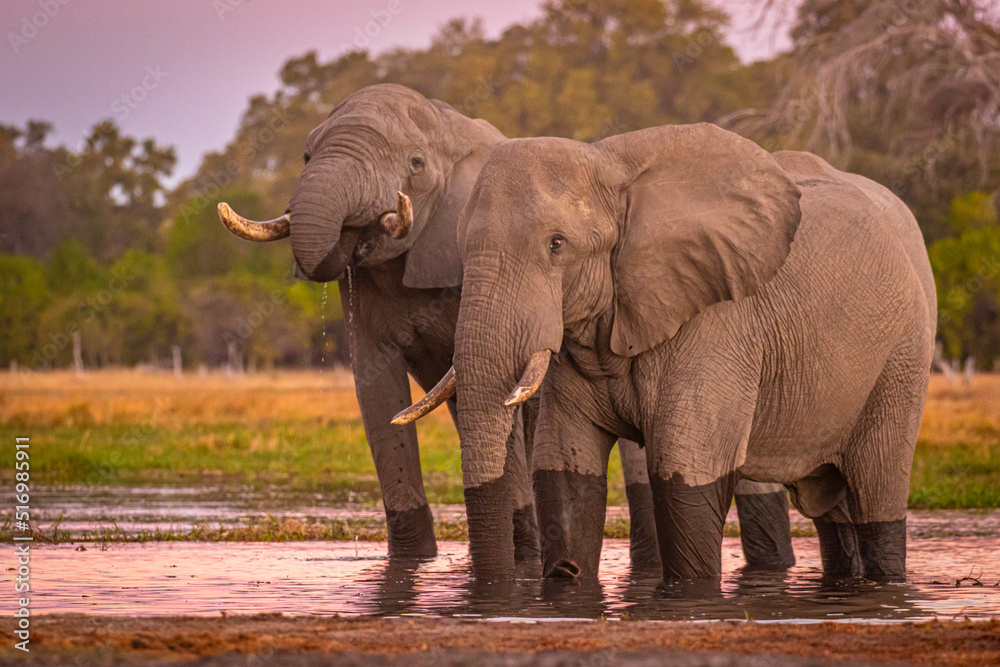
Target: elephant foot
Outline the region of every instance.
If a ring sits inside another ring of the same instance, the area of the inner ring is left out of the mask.
[[[515,554],[515,562],[539,562],[541,555],[537,517],[534,505],[529,505],[513,511],[513,523]]]
[[[649,476],[655,506],[658,510],[656,526],[663,566],[664,579],[669,582],[676,580],[719,578],[721,574],[721,557],[722,535],[726,515],[732,499],[735,485],[735,473],[729,473],[713,482],[699,485],[688,485],[681,473],[676,472],[667,480],[655,474]]]
[[[469,550],[473,575],[477,580],[511,580],[515,575],[513,532],[513,512],[511,504],[511,486],[509,476],[503,476],[476,486],[465,488],[465,495],[469,533]]]
[[[388,533],[388,554],[390,558],[409,559],[429,559],[437,556],[437,548],[433,525],[433,518],[428,504],[419,507],[401,511],[391,510],[386,510]]]
[[[603,544],[607,491],[606,477],[599,475],[590,475],[564,470],[535,470],[533,479],[542,544],[542,569],[544,576],[549,577],[560,563],[573,563],[580,576],[589,579],[598,577],[601,551]]]
[[[635,483],[626,485],[626,495],[629,509],[630,527],[629,531],[631,568],[633,572],[660,572],[662,568],[656,531],[652,492],[649,483]]]
[[[897,521],[862,523],[854,525],[866,579],[883,582],[904,582],[906,577],[905,567],[906,553],[906,518]]]
[[[736,494],[736,502],[739,518],[742,546],[748,570],[783,570],[793,567],[796,561],[790,538],[790,524],[786,490],[768,493]]]
[[[814,519],[814,524],[818,535],[824,579],[831,579],[835,580],[863,576],[864,570],[858,547],[858,540],[854,525],[848,522],[840,521],[836,522],[818,519]]]

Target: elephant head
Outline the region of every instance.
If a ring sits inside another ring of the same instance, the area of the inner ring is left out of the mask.
[[[290,237],[298,276],[321,282],[340,279],[349,266],[375,266],[407,253],[403,284],[413,288],[441,288],[461,285],[462,272],[455,236],[455,224],[488,151],[504,137],[488,123],[464,117],[446,104],[426,98],[403,86],[383,84],[364,88],[346,98],[307,138],[304,167],[284,215],[267,223],[245,220],[224,203],[219,204],[220,219],[231,232],[251,241],[269,241]]]
[[[495,528],[510,524],[501,495],[504,447],[515,403],[525,400],[540,387],[551,357],[559,354],[565,340],[597,349],[598,356],[620,366],[670,340],[686,322],[714,304],[753,296],[778,271],[788,254],[800,218],[799,191],[770,155],[752,142],[708,124],[688,126],[666,126],[612,137],[591,145],[555,138],[510,140],[497,145],[484,167],[458,227],[464,266],[464,287],[456,333],[455,380],[473,567],[478,577],[509,574],[513,565],[507,540]],[[547,574],[568,569],[546,561]],[[547,523],[540,506],[539,524],[544,536]],[[543,420],[547,395],[542,400]]]

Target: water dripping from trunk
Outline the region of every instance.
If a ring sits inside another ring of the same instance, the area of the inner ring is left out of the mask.
[[[325,364],[325,358],[327,331],[325,319],[328,297],[328,283],[324,282],[321,303],[321,334],[322,338],[321,345],[321,357],[320,374],[323,375]],[[325,390],[325,386],[321,381],[321,386],[323,386],[323,390]]]
[[[355,296],[354,275],[355,267],[349,266],[346,271],[348,294],[348,306],[347,311],[348,324],[347,328],[350,341],[350,348],[352,364],[354,362],[356,350],[356,345],[354,329],[353,317],[355,309]]]

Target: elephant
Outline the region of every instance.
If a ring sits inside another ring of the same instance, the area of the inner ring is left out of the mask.
[[[432,517],[423,486],[415,425],[390,423],[391,418],[411,401],[407,372],[427,391],[451,364],[463,273],[456,235],[457,221],[490,150],[505,137],[487,121],[470,119],[447,105],[399,85],[381,84],[360,89],[349,96],[308,136],[303,169],[284,216],[267,222],[248,221],[222,202],[219,206],[220,219],[231,232],[247,240],[259,242],[290,238],[298,277],[321,282],[337,280],[352,344],[353,372],[365,430],[380,483],[387,520],[389,556],[401,558],[430,558],[437,553]],[[505,532],[518,560],[538,560],[538,532],[526,454],[534,420],[526,409],[525,428],[508,428],[506,463],[511,524]],[[636,535],[636,562],[640,565],[659,556],[648,537],[655,532],[651,508],[652,496],[647,483],[630,485],[629,499]],[[637,453],[623,462],[628,478],[645,480],[644,462],[636,443],[622,442],[620,450]],[[453,417],[456,403],[448,401]],[[631,470],[637,460],[643,469]]]
[[[608,451],[617,436],[639,442],[646,455],[664,581],[709,580],[720,576],[722,530],[734,492],[744,483],[782,484],[799,511],[816,522],[825,577],[859,576],[893,581],[905,578],[906,511],[909,473],[926,394],[936,328],[935,286],[923,240],[913,215],[889,190],[863,177],[839,171],[815,155],[796,151],[769,153],[750,140],[710,124],[653,127],[587,144],[559,138],[511,139],[493,148],[458,224],[465,279],[456,330],[454,367],[473,571],[478,578],[508,578],[512,562],[497,526],[507,519],[503,445],[515,406],[537,392],[541,398],[532,464],[545,576],[596,577],[604,518]]]

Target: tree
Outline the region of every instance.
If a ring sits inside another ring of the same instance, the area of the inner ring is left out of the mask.
[[[23,364],[30,364],[41,314],[51,299],[51,294],[46,283],[44,265],[36,258],[0,254],[0,330],[4,331],[0,339],[0,364],[9,365],[12,360]]]
[[[807,0],[799,6],[792,53],[776,60],[774,71],[782,79],[775,102],[767,109],[747,110],[732,126],[759,139],[777,139],[780,146],[815,151],[842,167],[871,176],[889,186],[916,211],[926,237],[933,239],[947,235],[947,208],[952,199],[972,186],[995,184],[1000,176],[1000,43],[997,14],[990,3],[978,0],[940,0],[897,2],[890,0]]]

